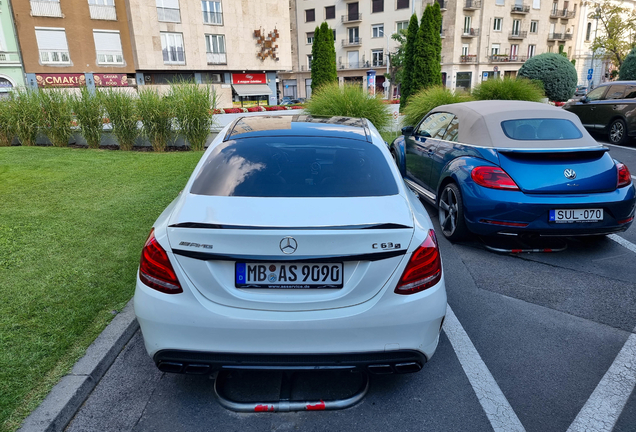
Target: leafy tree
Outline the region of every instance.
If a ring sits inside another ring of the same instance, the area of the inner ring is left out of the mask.
[[[616,66],[620,68],[628,52],[632,48],[631,39],[631,34],[636,33],[636,11],[622,7],[608,0],[605,0],[599,7],[587,16],[591,19],[598,18],[599,32],[595,37],[591,47],[594,52],[598,50],[604,53],[603,56],[613,62]]]
[[[327,83],[338,81],[336,66],[336,56],[333,35],[333,33],[326,22],[323,22],[320,27],[315,27],[314,40],[312,47],[312,67],[311,71],[312,83],[312,92],[316,90],[321,86]]]
[[[633,48],[630,52],[625,58],[620,68],[618,78],[619,81],[628,80],[636,80],[636,48]]]
[[[389,99],[393,93],[393,86],[399,85],[402,81],[405,52],[406,34],[406,30],[402,29],[396,33],[392,34],[391,38],[399,43],[395,52],[389,54],[389,73],[384,75],[389,81],[390,85],[389,90]]]
[[[414,13],[411,17],[407,31],[405,50],[403,63],[404,65],[400,94],[400,110],[403,110],[407,103],[408,97],[413,93],[412,89],[413,73],[414,67],[413,62],[416,38],[419,28],[417,17]]]
[[[565,57],[555,53],[545,53],[533,57],[527,60],[518,72],[518,76],[527,78],[531,80],[537,80],[542,82],[546,97],[553,101],[566,101],[572,97],[575,91],[578,80],[576,69]]]

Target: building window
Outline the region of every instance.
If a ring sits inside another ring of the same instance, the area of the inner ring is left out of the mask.
[[[533,0],[533,9],[540,9],[541,7],[541,0]]]
[[[469,44],[462,44],[462,48],[461,55],[464,56],[470,55],[469,54]]]
[[[403,31],[401,30],[407,31],[409,23],[408,21],[399,21],[401,22],[396,22],[396,31],[398,32]]]
[[[538,21],[531,21],[530,26],[530,33],[537,33],[538,31]]]
[[[181,33],[163,33],[162,31],[161,36],[162,49],[164,64],[185,64],[185,55],[183,41],[183,37]]]
[[[227,64],[226,53],[225,39],[224,35],[214,34],[205,34],[206,44],[206,52],[207,60],[208,64]]]
[[[93,34],[98,65],[124,65],[124,61],[120,36],[119,31],[93,30]]]
[[[528,58],[530,58],[534,56],[536,51],[536,45],[529,45],[528,48]]]
[[[505,0],[496,0],[496,3],[494,4],[499,5],[503,5],[505,4]]]
[[[466,16],[465,15],[464,20],[463,34],[470,34],[471,32],[471,18],[470,16]]]
[[[491,55],[493,55],[494,56],[499,54],[500,50],[500,44],[491,44]]]
[[[519,20],[513,20],[512,33],[513,35],[518,36],[520,35],[520,29],[521,21]]]
[[[202,4],[203,22],[206,24],[223,25],[223,19],[221,2],[215,1],[205,1],[205,0],[201,2]]]
[[[314,32],[307,32],[306,35],[307,40],[307,44],[313,44],[314,40]]]
[[[308,70],[311,70],[312,62],[312,55],[307,55],[307,62]]]
[[[90,15],[91,19],[102,20],[117,20],[116,11],[115,7],[114,0],[88,0],[89,8]]]
[[[397,0],[396,9],[406,9],[410,7],[410,1],[408,0]]]
[[[71,64],[68,45],[64,29],[58,29],[36,28],[36,38],[38,46],[40,61],[41,64],[54,64],[69,65]]]
[[[384,0],[372,0],[372,13],[384,12]]]
[[[308,9],[310,10],[305,10],[305,21],[308,22],[314,22],[315,20],[315,9]]]
[[[181,22],[179,4],[178,0],[156,0],[156,5],[157,11],[158,21],[165,22]]]
[[[373,38],[377,38],[384,37],[384,25],[382,24],[375,24],[377,25],[372,25],[372,36]]]
[[[591,33],[592,24],[590,21],[587,25],[586,36],[585,40],[588,41],[590,41]]]
[[[471,86],[472,76],[472,72],[457,72],[456,75],[456,88],[460,89],[469,90],[470,90]]]
[[[336,41],[336,30],[334,29],[332,29],[334,42]]]
[[[375,67],[383,66],[384,65],[383,60],[383,50],[372,50],[372,66]]]
[[[552,6],[551,13],[551,14],[556,15],[558,8],[558,3],[556,2],[554,2]]]
[[[494,18],[493,23],[494,23],[493,28],[494,31],[501,31],[502,23],[503,18]]]
[[[31,11],[31,15],[34,16],[61,17],[62,17],[60,2],[59,0],[30,0]]]
[[[328,6],[326,7],[325,8],[325,19],[335,19],[335,6]]]

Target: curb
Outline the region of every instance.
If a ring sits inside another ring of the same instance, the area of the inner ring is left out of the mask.
[[[107,371],[123,348],[132,337],[139,327],[134,311],[132,298],[124,308],[110,323],[87,349],[86,353],[74,366],[71,372],[62,378],[53,388],[43,401],[24,421],[18,432],[52,432],[63,431]]]

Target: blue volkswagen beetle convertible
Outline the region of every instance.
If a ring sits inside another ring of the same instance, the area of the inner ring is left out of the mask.
[[[627,230],[634,218],[636,193],[628,167],[610,157],[609,149],[596,142],[584,128],[576,115],[546,104],[516,101],[477,101],[439,106],[428,113],[417,126],[402,128],[402,134],[390,146],[394,158],[407,184],[423,198],[438,207],[441,232],[451,241],[460,240],[471,233],[485,236],[499,234],[520,235],[525,233],[546,236],[602,235]]]

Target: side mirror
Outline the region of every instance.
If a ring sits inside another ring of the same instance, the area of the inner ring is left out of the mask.
[[[588,103],[589,101],[588,97],[587,96],[586,94],[585,96],[584,96],[579,100],[583,103]]]
[[[413,135],[414,129],[414,127],[412,126],[402,127],[401,131],[404,136],[409,136]]]

